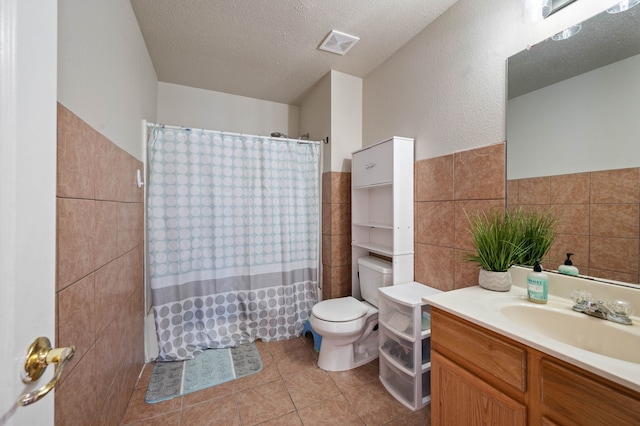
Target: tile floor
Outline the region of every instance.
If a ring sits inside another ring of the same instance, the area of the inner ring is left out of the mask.
[[[313,348],[311,336],[270,343],[256,341],[263,363],[263,370],[259,373],[194,393],[156,404],[145,404],[144,399],[153,364],[146,364],[120,425],[172,425],[182,426],[213,425],[387,425],[430,425],[430,405],[414,413],[403,406],[388,393],[378,379],[378,364],[377,360],[356,369],[344,372],[327,372],[317,367],[317,355]]]

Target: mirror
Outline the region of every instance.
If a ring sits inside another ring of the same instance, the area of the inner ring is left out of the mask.
[[[580,32],[569,38],[559,41],[548,39],[508,58],[507,111],[507,206],[551,207],[561,216],[556,242],[544,261],[545,269],[554,270],[563,263],[567,252],[575,253],[571,259],[582,275],[638,285],[640,281],[640,108],[640,6],[615,14],[604,12],[582,23]]]

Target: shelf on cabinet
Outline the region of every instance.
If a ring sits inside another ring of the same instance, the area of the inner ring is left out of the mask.
[[[353,223],[353,226],[357,226],[371,228],[388,229],[392,229],[394,228],[392,224],[382,223],[371,222],[367,223]]]

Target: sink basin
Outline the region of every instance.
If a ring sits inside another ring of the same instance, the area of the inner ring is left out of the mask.
[[[588,351],[620,360],[640,364],[640,327],[636,322],[632,325],[622,325],[575,312],[569,307],[558,307],[547,305],[534,305],[519,304],[503,306],[500,310],[501,314],[516,324],[536,333],[569,345]]]

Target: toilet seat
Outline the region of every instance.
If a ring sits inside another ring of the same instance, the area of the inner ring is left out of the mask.
[[[312,314],[318,319],[329,322],[346,322],[355,320],[362,317],[367,313],[368,309],[367,305],[350,296],[340,298],[325,300],[314,305],[312,309]]]

